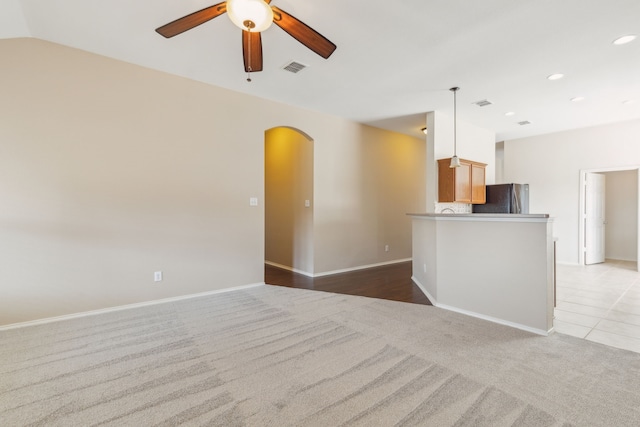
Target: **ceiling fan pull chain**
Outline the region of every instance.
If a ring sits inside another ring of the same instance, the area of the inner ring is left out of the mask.
[[[248,54],[247,75],[247,82],[251,82],[251,70],[252,72],[251,63],[251,33],[250,28],[247,24],[248,38],[247,36],[248,48]]]

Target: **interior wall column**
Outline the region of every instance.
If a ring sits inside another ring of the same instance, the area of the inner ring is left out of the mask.
[[[438,186],[437,159],[449,157],[453,154],[453,125],[452,118],[440,112],[434,111],[426,113],[426,120],[428,132],[426,136],[427,149],[426,150],[427,159],[426,166],[427,170],[426,177],[426,213],[435,213],[438,194]]]

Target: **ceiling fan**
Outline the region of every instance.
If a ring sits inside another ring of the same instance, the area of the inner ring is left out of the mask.
[[[336,45],[314,30],[293,16],[274,6],[269,6],[270,0],[228,0],[190,14],[157,28],[156,32],[167,38],[175,36],[193,28],[221,15],[227,13],[234,24],[242,29],[242,39],[244,66],[247,73],[263,71],[261,32],[268,28],[273,22],[294,38],[311,50],[326,59],[335,51]],[[251,81],[250,77],[246,80]]]

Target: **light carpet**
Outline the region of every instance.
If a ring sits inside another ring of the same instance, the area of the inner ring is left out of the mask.
[[[0,426],[499,426],[640,426],[640,355],[563,335],[544,337],[428,306],[272,286],[262,287],[0,332]]]

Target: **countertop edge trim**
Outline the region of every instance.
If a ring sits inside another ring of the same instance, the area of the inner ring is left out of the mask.
[[[546,214],[532,214],[528,215],[512,214],[492,215],[494,214],[420,214],[408,213],[407,215],[413,218],[418,219],[441,221],[493,222],[553,222],[553,218]]]

